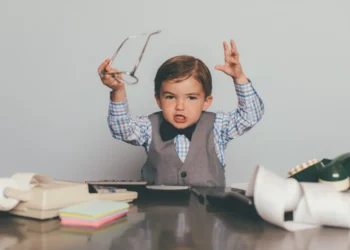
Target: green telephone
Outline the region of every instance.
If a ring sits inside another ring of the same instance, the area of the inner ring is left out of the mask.
[[[329,159],[325,158],[321,160],[314,159],[301,164],[290,170],[288,174],[288,178],[293,178],[300,182],[319,182],[332,184],[337,190],[342,191],[349,189],[350,185],[350,178],[349,180],[350,172],[350,152],[339,155],[333,159]]]

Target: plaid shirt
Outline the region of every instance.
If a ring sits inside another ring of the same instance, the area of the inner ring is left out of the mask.
[[[253,127],[261,118],[264,112],[264,106],[263,102],[256,92],[251,82],[246,84],[234,84],[238,99],[238,108],[230,112],[224,112],[220,111],[216,113],[214,124],[214,137],[216,153],[223,166],[225,166],[224,151],[229,141],[230,141],[236,137],[242,135]],[[133,145],[139,146],[143,146],[148,154],[148,152],[152,139],[152,130],[151,123],[148,116],[140,116],[132,117],[129,111],[128,101],[116,103],[114,102],[110,102],[109,107],[108,124],[113,137]],[[177,154],[183,163],[189,150],[190,141],[183,135],[177,135],[174,140]]]

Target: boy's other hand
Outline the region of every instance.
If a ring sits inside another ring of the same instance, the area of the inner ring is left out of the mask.
[[[106,59],[99,67],[98,69],[98,73],[101,79],[102,83],[113,90],[115,90],[117,91],[125,87],[123,82],[118,80],[119,77],[119,80],[121,76],[117,76],[118,70],[114,69],[109,66],[110,59]],[[116,73],[115,75],[112,73]]]
[[[223,42],[225,61],[224,65],[217,65],[216,64],[215,69],[219,70],[232,77],[235,82],[245,84],[243,83],[248,83],[248,80],[244,74],[239,59],[239,54],[236,47],[234,40],[230,40],[231,49],[228,45],[226,41]]]

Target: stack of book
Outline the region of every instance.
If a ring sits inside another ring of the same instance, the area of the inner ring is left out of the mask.
[[[94,227],[94,228],[99,227],[113,221],[126,216],[129,210],[129,204],[125,202],[120,202],[105,200],[94,200],[64,208],[59,211],[59,216],[61,220],[61,225],[71,226]]]

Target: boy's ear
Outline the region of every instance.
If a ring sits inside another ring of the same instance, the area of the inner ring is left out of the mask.
[[[159,108],[162,109],[162,105],[161,104],[159,95],[155,94],[154,95],[154,96]]]
[[[206,97],[205,100],[203,107],[203,111],[207,110],[210,106],[212,102],[213,98],[213,96],[209,95],[211,96]]]

